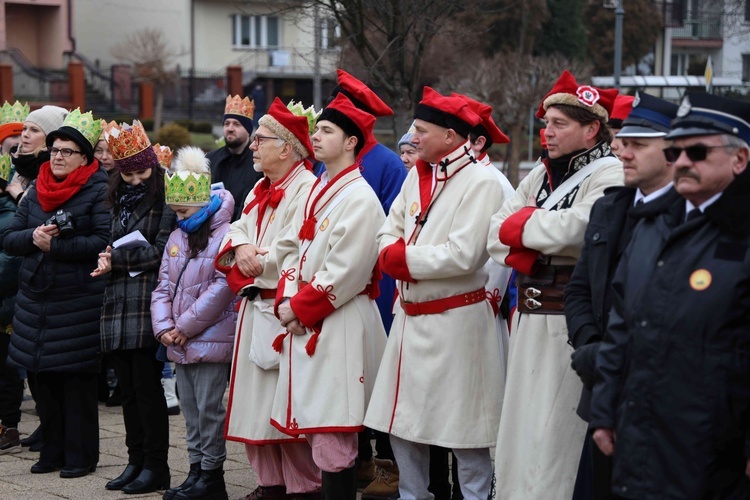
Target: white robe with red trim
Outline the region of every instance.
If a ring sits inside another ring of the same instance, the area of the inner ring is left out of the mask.
[[[408,317],[398,305],[365,422],[368,427],[395,435],[408,441],[454,448],[487,448],[495,444],[503,396],[504,376],[494,314],[488,299],[477,303],[447,310],[441,313]],[[424,198],[420,196],[420,168],[427,168],[423,162],[410,171],[377,238],[380,250],[402,239],[406,242],[405,253],[406,266],[415,283],[397,280],[400,299],[407,302],[424,302],[483,290],[488,279],[484,266],[488,259],[485,235],[492,215],[499,209],[503,200],[503,190],[495,175],[484,165],[474,161],[467,151],[468,141],[443,158],[448,168],[437,165],[423,179],[423,188],[431,184],[434,188]],[[423,226],[416,221],[425,208],[422,203],[430,203],[426,222]]]
[[[525,314],[517,311],[514,315],[508,363],[508,373],[504,404],[499,429],[495,460],[497,483],[497,497],[510,500],[536,498],[571,498],[586,430],[586,423],[576,415],[576,410],[582,387],[580,379],[570,366],[572,349],[568,344],[565,315]],[[487,246],[493,258],[502,264],[512,250],[498,239],[501,224],[513,214],[521,213],[511,220],[515,237],[533,257],[538,252],[545,257],[551,257],[551,264],[573,265],[580,254],[591,207],[607,187],[623,184],[622,164],[614,156],[599,160],[604,164],[583,181],[571,200],[564,201],[570,207],[554,210],[526,208],[530,205],[536,206],[536,199],[545,177],[545,165],[539,165],[521,182],[515,194],[492,219]]]
[[[278,366],[264,370],[250,359],[251,346],[275,356],[278,363],[279,356],[272,348],[272,341],[280,333],[285,331],[274,314],[273,306],[275,298],[263,299],[258,295],[251,301],[244,297],[240,302],[231,372],[225,430],[226,439],[257,445],[305,440],[291,437],[280,432],[269,423],[279,374]],[[276,243],[290,225],[298,206],[303,204],[316,178],[301,162],[275,183],[276,189],[283,189],[283,197],[276,208],[267,207],[259,226],[258,224],[259,208],[257,204],[233,223],[222,244],[222,253],[218,260],[220,265],[235,266],[233,248],[245,244],[252,244],[270,252],[258,257],[263,267],[262,273],[255,277],[251,286],[271,291],[277,287],[279,275],[275,251]],[[254,194],[252,190],[246,201],[246,207],[253,205]],[[252,344],[262,341],[266,344],[262,346]]]
[[[297,211],[292,226],[276,247],[282,272],[279,287],[280,296],[290,298],[291,308],[308,332],[304,335],[287,335],[283,340],[278,383],[272,413],[272,425],[290,435],[331,432],[357,432],[362,430],[365,411],[385,343],[386,337],[375,301],[362,292],[370,289],[377,258],[376,235],[385,218],[382,207],[375,193],[362,177],[357,167],[353,166],[329,181],[326,173],[313,188],[307,200]],[[327,188],[314,207],[316,222],[312,242],[298,238],[307,210],[322,191],[324,182]]]

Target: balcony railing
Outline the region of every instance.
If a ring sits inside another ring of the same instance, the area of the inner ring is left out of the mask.
[[[275,48],[235,48],[234,51],[241,53],[231,64],[240,65],[258,74],[283,74],[293,76],[310,76],[314,70],[314,49],[306,47],[277,47]],[[320,58],[321,72],[325,74],[334,72],[341,52],[337,49],[321,49]]]
[[[672,38],[712,39],[722,39],[722,19],[721,15],[712,15],[710,16],[703,16],[698,19],[685,19],[683,27],[673,29]]]

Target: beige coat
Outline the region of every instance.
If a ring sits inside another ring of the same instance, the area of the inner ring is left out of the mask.
[[[373,287],[373,271],[377,258],[376,234],[384,219],[384,213],[376,195],[354,165],[329,182],[326,174],[315,184],[306,202],[300,205],[290,229],[278,243],[278,259],[282,271],[279,286],[282,296],[289,298],[292,309],[308,331],[305,335],[287,335],[283,340],[278,383],[272,411],[272,424],[284,433],[294,436],[304,433],[355,432],[362,430],[365,411],[386,338],[376,305],[367,293]],[[301,240],[298,236],[304,220],[315,199],[320,200],[314,206],[316,221],[313,240]]]
[[[502,402],[504,379],[499,341],[492,309],[488,300],[436,314],[408,316],[398,307],[366,418],[366,426],[415,442],[454,448],[483,448],[494,446]],[[485,237],[491,216],[503,203],[503,190],[495,175],[484,165],[477,163],[466,153],[467,142],[441,160],[449,163],[448,168],[435,167],[433,200],[424,226],[419,226],[414,218],[423,211],[420,199],[418,166],[411,170],[378,236],[380,250],[402,238],[406,241],[406,265],[416,283],[396,282],[401,300],[411,302],[423,302],[483,290],[487,281],[487,274],[483,268],[488,258]]]
[[[581,382],[570,366],[571,347],[567,343],[566,321],[564,315],[525,314],[515,313],[510,344],[508,373],[504,404],[500,423],[495,459],[497,482],[497,497],[505,499],[554,498],[571,498],[587,424],[576,415],[575,410],[581,391]],[[522,230],[522,242],[525,248],[539,251],[554,264],[574,264],[580,253],[591,207],[605,189],[622,183],[622,164],[614,156],[598,160],[603,165],[584,180],[571,199],[561,202],[570,207],[553,210],[538,209],[532,213]],[[492,219],[487,246],[494,260],[503,263],[510,249],[499,241],[498,234],[504,219],[531,204],[536,206],[536,197],[545,178],[545,165],[539,165],[521,182],[515,194]]]
[[[244,297],[240,304],[230,378],[229,395],[226,422],[226,439],[258,445],[301,440],[282,433],[270,425],[270,417],[279,374],[278,369],[279,355],[272,347],[272,342],[277,335],[285,330],[280,324],[273,311],[274,298],[262,300],[258,294],[252,301]],[[255,206],[233,223],[222,244],[223,254],[220,259],[220,265],[234,266],[234,247],[245,244],[252,244],[270,252],[259,258],[263,266],[263,272],[256,277],[252,286],[270,291],[277,287],[279,276],[275,253],[276,242],[290,225],[298,206],[304,202],[316,177],[300,163],[276,183],[277,189],[284,189],[284,194],[276,209],[268,206],[258,226],[259,206]],[[246,206],[253,205],[254,195],[252,190],[246,201]],[[268,368],[259,367],[259,362]]]

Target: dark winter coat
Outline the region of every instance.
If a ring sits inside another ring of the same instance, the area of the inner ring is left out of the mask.
[[[15,298],[18,288],[18,276],[21,263],[21,258],[16,256],[12,256],[1,250],[0,251],[0,328],[3,328],[11,324],[15,303]],[[0,232],[4,231],[9,225],[14,216],[17,207],[9,195],[3,192],[0,196]],[[0,236],[0,249],[2,246],[2,236]]]
[[[98,254],[105,249],[109,240],[110,216],[106,203],[108,174],[100,167],[76,193],[58,208],[71,213],[75,228],[75,234],[67,239],[53,236],[49,253],[43,252],[33,243],[32,234],[35,228],[45,223],[54,214],[43,210],[39,202],[35,185],[31,188],[21,202],[15,215],[4,235],[4,247],[7,254],[22,256],[12,335],[9,357],[15,364],[35,372],[95,372],[99,370],[99,324],[105,279],[89,276],[96,265]]]
[[[120,222],[120,209],[118,205],[113,208],[111,229],[113,241],[138,230],[152,246],[126,250],[113,248],[111,254],[112,271],[108,276],[108,283],[104,293],[104,300],[101,318],[101,346],[103,352],[151,347],[155,349],[158,344],[153,335],[150,310],[151,302],[151,294],[157,285],[158,272],[165,246],[171,232],[176,224],[176,216],[163,199],[155,200],[145,197],[137,206],[129,218],[127,228],[123,228]],[[129,272],[140,271],[138,275],[131,277]]]
[[[605,195],[594,203],[585,235],[584,246],[569,283],[565,290],[565,312],[568,328],[569,342],[577,351],[586,345],[597,344],[603,339],[608,321],[611,304],[610,286],[617,265],[631,237],[634,225],[644,210],[659,210],[681,199],[673,188],[662,196],[650,202],[648,206],[633,207],[636,188],[614,187],[606,190]],[[592,386],[586,382],[595,378],[595,349],[590,356],[585,355],[577,360],[576,370],[584,380],[584,386],[577,411],[578,415],[588,422]]]
[[[750,250],[750,170],[744,171],[702,217],[685,223],[685,202],[675,204],[662,214],[647,214],[637,226],[612,282],[613,306],[606,336],[596,360],[601,381],[593,389],[591,428],[613,428],[616,432],[613,479],[613,493],[626,498],[749,498],[748,480],[745,475],[746,458],[750,456]]]
[[[250,191],[263,176],[263,172],[255,172],[253,165],[253,152],[246,147],[241,155],[233,155],[226,146],[220,148],[207,153],[206,157],[209,161],[211,170],[213,183],[222,182],[225,188],[232,194],[235,204],[231,221],[238,220],[242,214],[244,202]]]

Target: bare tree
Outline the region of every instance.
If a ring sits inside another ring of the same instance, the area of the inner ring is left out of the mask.
[[[480,59],[460,74],[449,74],[440,81],[440,88],[466,94],[493,107],[496,120],[501,129],[505,130],[511,141],[509,145],[507,169],[506,176],[515,187],[518,183],[518,168],[528,131],[529,114],[531,110],[536,111],[542,100],[564,69],[571,71],[581,83],[588,80],[591,74],[591,67],[583,62],[571,61],[559,56],[536,56],[521,54],[498,54],[489,59]]]
[[[178,57],[185,54],[185,52],[172,48],[163,32],[153,28],[144,28],[128,35],[124,41],[114,46],[111,50],[111,54],[116,58],[133,64],[137,80],[153,84],[155,93],[154,116],[154,132],[159,129],[162,121],[164,94],[165,88],[179,79],[179,75],[175,69],[170,69],[170,64]]]

